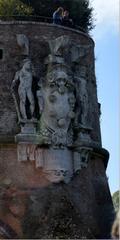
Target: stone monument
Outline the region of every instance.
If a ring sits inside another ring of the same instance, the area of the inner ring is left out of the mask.
[[[106,239],[110,237],[110,230],[113,218],[113,208],[106,175],[105,171],[108,163],[109,153],[102,147],[100,129],[100,111],[97,96],[96,81],[95,76],[94,43],[90,36],[77,30],[45,23],[25,22],[0,22],[0,48],[3,49],[3,59],[1,59],[0,77],[1,81],[0,110],[1,114],[0,125],[0,132],[1,152],[0,156],[1,176],[8,176],[18,182],[26,189],[30,191],[30,199],[27,213],[23,225],[26,238],[46,239],[51,238],[73,238],[84,239],[88,238],[93,239],[105,238]]]

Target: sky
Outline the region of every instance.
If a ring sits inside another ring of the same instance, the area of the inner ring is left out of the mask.
[[[118,81],[119,77],[119,71],[118,64],[119,56],[118,58],[119,50],[118,46],[119,42],[119,21],[118,17],[119,13],[119,0],[90,0],[90,4],[94,9],[94,13],[95,23],[96,27],[92,30],[91,35],[95,42],[96,71],[96,75],[98,92],[98,100],[101,104],[101,111],[102,113],[100,122],[101,124],[102,146],[109,151],[110,155],[107,171],[108,180],[111,193],[112,194],[119,189],[119,133],[120,135],[119,128],[119,85]]]

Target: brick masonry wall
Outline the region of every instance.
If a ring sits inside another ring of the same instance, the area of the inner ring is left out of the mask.
[[[88,72],[88,91],[89,97],[91,104],[89,115],[89,119],[91,119],[91,124],[93,128],[92,135],[93,140],[101,142],[100,131],[98,105],[96,83],[95,76],[94,63],[94,43],[92,39],[86,34],[81,32],[63,27],[57,26],[52,25],[54,24],[48,24],[29,22],[0,22],[0,49],[3,49],[3,58],[0,62],[0,141],[7,136],[6,140],[11,137],[12,142],[15,134],[19,132],[19,126],[17,123],[17,116],[15,106],[10,89],[12,81],[17,70],[19,70],[21,61],[21,52],[19,46],[17,45],[16,34],[25,34],[28,38],[30,42],[30,55],[37,72],[38,78],[42,75],[43,69],[43,61],[44,57],[48,54],[48,50],[45,44],[45,40],[53,39],[62,35],[67,35],[77,44],[81,44],[86,45],[90,44],[93,45],[92,49],[85,59],[81,59],[81,65],[84,61],[87,67],[92,66],[92,74]]]
[[[87,168],[81,170],[79,175],[75,175],[70,184],[51,184],[45,177],[40,168],[35,169],[35,163],[33,162],[27,161],[21,164],[17,160],[17,149],[15,144],[0,144],[0,179],[5,178],[10,179],[17,185],[30,191],[30,198],[35,201],[30,201],[28,206],[29,208],[28,212],[25,218],[24,229],[25,238],[29,239],[32,238],[46,238],[44,239],[51,238],[62,236],[62,237],[79,238],[84,237],[98,239],[109,238],[111,223],[112,222],[113,210],[108,184],[103,163],[100,156],[91,158]]]
[[[107,180],[104,165],[102,160],[103,156],[99,154],[92,157],[88,163],[88,167],[80,170],[79,174],[75,176],[69,184],[51,184],[45,177],[40,168],[36,169],[34,161],[28,161],[21,163],[17,161],[17,146],[14,142],[14,137],[20,130],[17,120],[17,116],[15,106],[10,89],[14,75],[19,69],[21,61],[21,52],[16,40],[16,34],[25,34],[28,38],[30,42],[30,56],[35,67],[38,78],[43,74],[43,59],[48,54],[48,50],[45,44],[45,40],[53,39],[62,35],[67,35],[77,44],[81,44],[86,45],[90,44],[93,46],[87,58],[81,59],[81,65],[83,60],[87,66],[92,66],[92,74],[88,71],[88,93],[91,104],[89,115],[93,128],[92,139],[101,143],[98,105],[96,83],[95,77],[94,46],[93,40],[87,35],[81,32],[63,27],[46,24],[30,22],[0,22],[0,49],[3,49],[3,58],[0,62],[0,179],[5,178],[10,178],[17,184],[23,187],[31,190],[31,197],[34,201],[29,203],[28,215],[24,224],[24,230],[25,238],[46,238],[82,238],[109,238],[113,208]]]

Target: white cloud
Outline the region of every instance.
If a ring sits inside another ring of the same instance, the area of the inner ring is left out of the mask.
[[[94,16],[96,20],[95,22],[96,28],[104,29],[103,31],[105,32],[105,28],[107,32],[109,28],[109,31],[112,27],[112,31],[117,32],[118,32],[119,20],[119,0],[90,0],[90,2],[92,6],[94,9]]]
[[[108,0],[110,1],[104,0],[92,0],[91,3],[94,9],[94,14],[95,12],[96,18],[98,23],[103,23],[105,21],[109,22],[109,24],[114,23],[112,24],[117,24],[119,19],[118,20],[119,12],[119,0]]]

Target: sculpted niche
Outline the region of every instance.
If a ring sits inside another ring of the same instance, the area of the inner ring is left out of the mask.
[[[24,57],[21,68],[16,72],[12,83],[12,93],[14,98],[19,121],[21,128],[21,132],[15,137],[18,144],[18,160],[20,161],[35,160],[36,166],[42,168],[48,179],[53,182],[57,182],[62,181],[69,182],[74,173],[83,167],[87,167],[87,165],[91,148],[84,146],[85,142],[89,143],[91,139],[88,123],[89,99],[87,88],[87,80],[86,76],[87,66],[81,66],[81,57],[85,56],[88,53],[91,46],[76,46],[68,36],[62,36],[53,40],[49,40],[47,43],[49,47],[49,54],[43,58],[44,74],[37,76],[38,80],[36,83],[37,87],[33,89],[36,74],[35,72],[29,54],[29,45],[26,37],[20,34],[17,38],[18,45],[21,46],[21,53]],[[23,53],[23,46],[26,50],[26,57]]]

